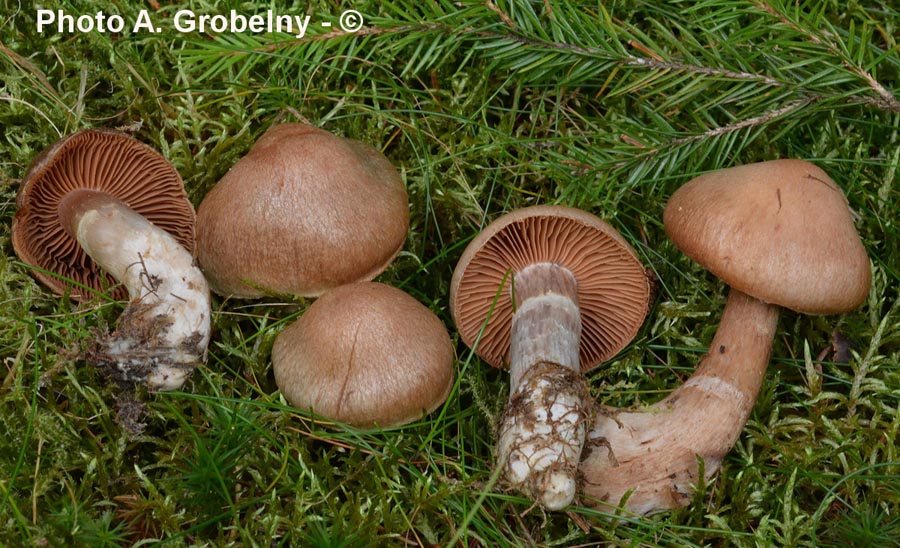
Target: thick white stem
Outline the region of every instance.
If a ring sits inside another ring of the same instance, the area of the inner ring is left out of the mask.
[[[109,367],[116,378],[133,382],[142,382],[154,390],[172,390],[180,388],[193,370],[204,361],[209,340],[211,315],[209,289],[206,281],[190,254],[173,237],[118,201],[94,192],[68,200],[65,217],[71,221],[69,227],[88,255],[107,272],[127,288],[131,301],[119,320],[115,332],[102,338],[89,353],[92,361]]]
[[[631,512],[647,515],[683,506],[689,502],[696,485],[717,472],[722,460],[738,438],[753,407],[767,368],[778,317],[778,307],[764,303],[732,288],[719,327],[708,352],[690,379],[663,400],[643,410],[627,411],[609,408],[599,412],[589,436],[589,451],[581,465],[583,483],[581,490],[585,504],[609,508],[617,507],[625,495],[629,495],[624,507]],[[704,478],[700,477],[698,458],[703,462]]]
[[[586,434],[588,384],[580,372],[579,351],[581,323],[577,297],[577,284],[571,272],[554,264],[542,263],[530,266],[516,274],[513,285],[517,307],[512,323],[510,356],[511,390],[510,399],[500,425],[498,454],[505,467],[506,480],[549,510],[558,510],[570,504],[576,494],[578,465]]]

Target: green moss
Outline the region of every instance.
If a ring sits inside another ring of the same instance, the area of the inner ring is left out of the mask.
[[[36,33],[36,7],[0,1],[0,141],[0,440],[0,544],[111,546],[131,544],[281,546],[457,545],[762,546],[888,546],[897,536],[900,507],[900,293],[900,184],[900,59],[895,38],[900,14],[889,3],[704,0],[697,2],[418,2],[293,3],[286,10],[336,22],[340,9],[353,7],[365,15],[368,27],[355,36],[319,29],[302,41],[286,36],[178,33],[168,24],[177,8],[208,14],[264,10],[270,4],[200,0],[154,8],[141,1],[47,1],[43,7],[75,14],[118,13],[130,21],[149,8],[165,31],[132,35]],[[778,157],[806,157],[824,168],[845,189],[874,268],[872,295],[859,312],[821,319],[783,313],[764,390],[742,435],[717,476],[682,510],[644,519],[609,517],[587,508],[547,515],[494,481],[494,422],[508,390],[506,373],[488,368],[458,342],[458,380],[444,408],[415,424],[386,431],[363,431],[319,421],[281,401],[268,362],[273,339],[308,303],[215,301],[215,330],[208,363],[179,394],[135,394],[145,404],[142,433],[128,434],[115,419],[126,396],[76,357],[93,328],[114,323],[120,307],[101,298],[79,306],[40,287],[15,257],[10,240],[17,183],[34,157],[62,134],[94,126],[123,127],[159,150],[176,166],[195,205],[269,125],[302,119],[380,148],[400,170],[409,189],[411,225],[405,251],[380,278],[409,292],[438,314],[455,336],[447,304],[450,276],[463,247],[487,221],[502,212],[534,203],[563,203],[587,209],[610,221],[629,240],[658,281],[659,294],[638,339],[612,362],[590,373],[592,393],[605,404],[621,406],[654,402],[687,378],[714,333],[727,289],[668,243],[660,222],[666,199],[681,183],[708,169]],[[836,330],[853,346],[846,364],[825,352]]]

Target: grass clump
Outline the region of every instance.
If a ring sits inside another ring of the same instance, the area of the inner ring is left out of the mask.
[[[41,7],[73,14],[116,13],[131,22],[146,8],[163,29],[158,34],[36,32],[36,6],[0,1],[0,125],[0,360],[0,545],[471,546],[768,546],[896,546],[900,508],[900,282],[900,173],[900,14],[893,3],[874,0],[853,3],[744,0],[565,2],[309,2],[276,9],[336,24],[342,9],[356,9],[367,21],[358,34],[312,25],[305,38],[275,34],[177,32],[170,24],[175,12],[253,14],[273,7],[265,3],[201,0],[179,3],[50,0]],[[458,347],[458,380],[444,408],[414,424],[385,431],[361,431],[320,421],[283,403],[276,389],[268,361],[273,339],[307,304],[303,302],[242,303],[217,300],[208,366],[196,372],[184,393],[145,395],[144,431],[129,435],[115,422],[121,394],[75,357],[93,327],[114,321],[120,308],[100,298],[78,306],[39,287],[13,253],[10,237],[18,181],[35,155],[64,134],[93,126],[122,127],[159,150],[176,166],[195,205],[270,124],[299,119],[379,147],[401,171],[410,194],[411,226],[405,251],[380,279],[410,292],[452,327],[447,302],[451,272],[465,244],[496,214],[534,203],[563,203],[595,212],[623,233],[658,280],[659,294],[638,339],[613,362],[589,374],[594,397],[608,405],[651,404],[687,378],[713,335],[724,300],[724,286],[677,251],[666,239],[660,220],[667,197],[690,177],[720,167],[782,157],[808,158],[827,171],[845,190],[873,265],[874,283],[865,307],[839,318],[783,314],[768,376],[752,417],[718,476],[684,509],[645,519],[623,516],[612,522],[590,508],[545,515],[497,483],[492,457],[494,420],[502,408],[507,378]],[[846,341],[847,359],[836,357],[835,340]]]

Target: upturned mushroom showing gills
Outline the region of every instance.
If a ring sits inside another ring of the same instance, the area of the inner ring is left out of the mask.
[[[84,300],[94,291],[110,290],[117,299],[127,295],[131,301],[118,320],[115,333],[100,335],[89,348],[87,358],[118,381],[142,383],[155,390],[172,390],[181,387],[194,368],[204,361],[210,334],[210,303],[208,285],[192,259],[194,213],[177,172],[159,153],[125,134],[109,130],[85,130],[64,138],[35,159],[26,174],[17,197],[18,209],[13,222],[13,246],[22,261],[36,267],[34,275],[54,291]]]
[[[754,404],[768,364],[780,306],[807,314],[836,314],[854,310],[865,300],[870,284],[870,263],[853,223],[850,207],[841,189],[819,167],[801,160],[778,160],[719,170],[693,179],[673,193],[663,215],[666,232],[678,248],[731,286],[723,316],[707,353],[689,379],[663,400],[643,410],[619,411],[611,409],[599,414],[589,435],[591,451],[582,464],[584,501],[589,504],[613,509],[628,495],[623,507],[638,514],[650,514],[686,505],[700,480],[698,460],[702,458],[706,480],[714,474],[740,434]]]
[[[363,428],[399,426],[416,420],[440,406],[447,398],[454,381],[453,348],[446,327],[430,310],[402,290],[381,283],[360,282],[331,289],[313,303],[304,314],[277,337],[271,354],[276,382],[286,400],[296,407],[308,410],[327,418]]]
[[[497,219],[471,242],[459,261],[452,278],[450,307],[462,340],[490,365],[510,368],[510,398],[501,420],[497,453],[507,481],[547,509],[558,510],[570,504],[576,494],[577,469],[591,412],[588,385],[582,373],[610,359],[634,338],[648,310],[650,287],[643,267],[626,241],[609,225],[587,212],[561,206],[536,206],[512,212]]]
[[[378,150],[356,141],[342,138],[310,125],[290,123],[272,126],[204,198],[198,210],[197,251],[198,260],[214,291],[225,296],[252,298],[268,295],[318,296],[328,289],[347,283],[371,280],[383,271],[401,250],[409,228],[409,206],[405,186],[398,172]]]

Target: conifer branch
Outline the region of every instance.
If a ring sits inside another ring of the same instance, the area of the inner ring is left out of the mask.
[[[867,71],[858,65],[852,62],[849,58],[834,41],[829,39],[810,29],[802,26],[790,19],[784,14],[778,11],[769,3],[763,0],[758,0],[754,2],[755,6],[776,18],[782,23],[798,33],[803,35],[811,42],[821,46],[832,55],[840,59],[845,67],[854,74],[866,82],[868,86],[877,96],[876,100],[866,102],[878,108],[895,112],[900,112],[900,100],[888,90]]]
[[[705,139],[719,137],[735,131],[761,126],[772,122],[777,119],[787,115],[810,104],[812,100],[804,98],[793,101],[781,107],[757,116],[738,121],[733,123],[710,129],[701,133],[676,139],[670,142],[670,146],[680,146],[688,143]]]
[[[651,58],[633,57],[620,63],[624,66],[647,68],[653,70],[683,72],[725,79],[736,80],[756,81],[774,87],[783,87],[789,84],[765,75],[703,66],[699,66],[676,62],[667,62]]]
[[[710,157],[722,162],[765,134],[764,129],[776,125],[781,136],[821,121],[817,113],[860,107],[875,115],[900,112],[900,101],[875,74],[891,74],[900,68],[896,53],[881,49],[870,34],[833,27],[821,11],[784,14],[778,0],[699,0],[687,12],[666,2],[647,9],[638,20],[625,12],[614,14],[578,3],[511,3],[507,0],[485,0],[472,4],[422,3],[417,0],[392,0],[392,9],[366,17],[369,25],[354,34],[337,31],[273,39],[262,36],[219,37],[187,47],[182,59],[196,63],[205,78],[229,72],[241,78],[259,64],[268,72],[305,65],[330,78],[350,77],[352,82],[375,67],[389,67],[393,81],[418,80],[426,72],[435,89],[442,86],[434,69],[460,62],[475,70],[478,79],[519,89],[528,88],[567,100],[567,135],[515,143],[516,149],[528,150],[530,166],[574,166],[572,173],[584,176],[599,172],[624,179],[623,189],[674,165],[687,169]],[[458,120],[469,132],[493,131],[477,119]],[[485,105],[485,109],[521,108],[495,96],[502,104]]]

